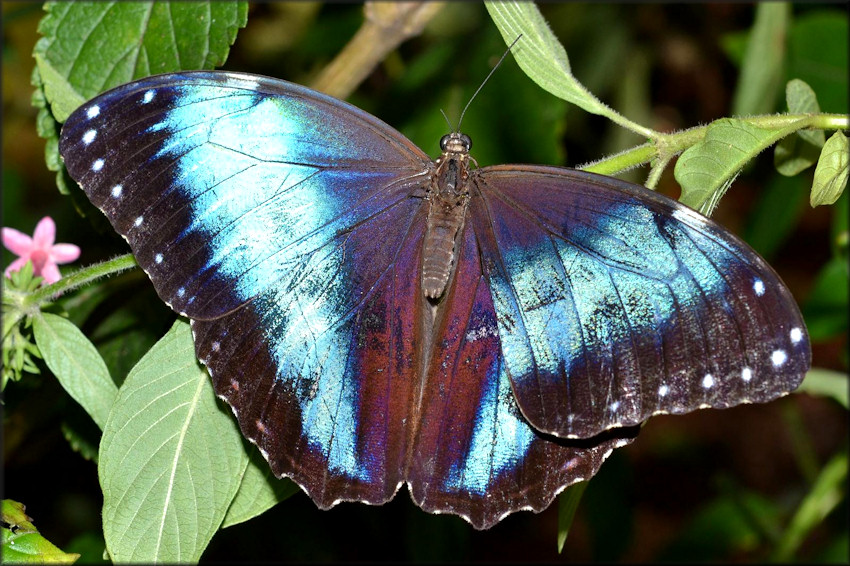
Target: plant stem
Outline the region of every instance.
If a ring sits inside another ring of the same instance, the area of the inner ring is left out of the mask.
[[[578,169],[609,175],[613,175],[650,162],[655,159],[664,164],[668,163],[673,157],[702,140],[712,123],[669,134],[664,134],[653,141],[579,167]],[[788,133],[804,129],[845,130],[850,128],[850,116],[839,114],[776,114],[735,118],[760,128],[778,130],[788,129]],[[662,170],[653,171],[652,177],[656,182]]]
[[[347,98],[384,58],[400,44],[407,39],[421,33],[427,23],[443,6],[444,2],[366,2],[364,7],[365,17],[363,24],[355,35],[331,63],[325,67],[321,73],[311,84],[312,88],[338,98]]]
[[[132,254],[126,254],[110,260],[82,268],[52,284],[40,288],[26,297],[26,305],[36,306],[48,301],[70,290],[84,285],[101,277],[119,273],[138,265]]]

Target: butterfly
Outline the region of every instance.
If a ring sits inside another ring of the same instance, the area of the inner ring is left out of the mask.
[[[773,269],[742,241],[716,223],[667,197],[614,178],[564,168],[530,165],[472,166],[470,138],[457,131],[442,137],[440,158],[434,160],[386,123],[344,102],[283,80],[231,72],[184,72],[150,77],[120,86],[80,106],[64,124],[59,147],[69,173],[127,242],[164,302],[191,321],[197,356],[208,369],[217,394],[230,405],[245,436],[258,446],[277,476],[292,478],[323,510],[343,501],[387,503],[405,483],[415,503],[428,512],[458,514],[478,529],[488,528],[518,509],[541,511],[567,486],[593,476],[611,451],[634,440],[639,426],[652,415],[773,400],[797,388],[811,361],[807,330],[793,298]]]

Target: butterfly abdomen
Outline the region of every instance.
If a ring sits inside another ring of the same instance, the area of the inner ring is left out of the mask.
[[[425,296],[430,299],[438,299],[444,292],[450,276],[455,260],[455,250],[457,236],[463,224],[466,208],[466,200],[458,204],[445,202],[438,197],[431,205],[429,213],[427,231],[423,247],[422,285]]]

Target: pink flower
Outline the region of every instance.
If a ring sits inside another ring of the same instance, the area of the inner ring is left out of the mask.
[[[56,229],[55,224],[51,217],[47,216],[39,221],[32,238],[12,228],[2,227],[2,237],[3,245],[19,257],[8,266],[5,271],[6,277],[10,277],[10,273],[20,270],[28,261],[32,262],[34,269],[34,275],[43,277],[45,285],[58,281],[61,277],[57,264],[69,263],[77,259],[80,254],[80,248],[76,245],[64,243],[54,244]]]

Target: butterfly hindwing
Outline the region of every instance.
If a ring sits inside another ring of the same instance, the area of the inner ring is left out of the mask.
[[[534,427],[559,436],[587,438],[613,427],[635,425],[658,413],[682,413],[704,407],[728,407],[741,403],[767,401],[797,388],[810,364],[810,352],[805,327],[795,303],[775,272],[749,247],[716,223],[669,199],[638,186],[589,173],[534,166],[496,166],[476,171],[474,181],[484,204],[471,212],[477,231],[494,235],[482,251],[498,317],[503,352],[517,402]]]
[[[570,441],[543,435],[528,424],[515,402],[502,352],[492,295],[482,269],[479,240],[480,236],[468,222],[458,245],[458,269],[438,316],[435,342],[421,403],[420,419],[409,475],[411,495],[423,509],[434,512],[449,512],[466,517],[477,529],[488,528],[510,513],[522,509],[540,511],[546,508],[557,494],[567,486],[591,478],[614,448],[630,443],[637,433],[637,429],[625,429],[587,441]]]

